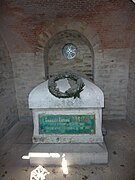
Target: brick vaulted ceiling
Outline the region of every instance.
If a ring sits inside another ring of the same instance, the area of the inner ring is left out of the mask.
[[[1,0],[0,5],[0,32],[8,46],[10,52],[29,52],[34,51],[38,40],[38,36],[42,31],[42,27],[48,27],[49,24],[54,23],[61,21],[65,22],[68,18],[71,21],[81,21],[85,22],[93,27],[99,35],[102,43],[103,48],[123,48],[130,47],[132,40],[133,32],[135,28],[135,5],[132,1],[128,0],[67,0]]]

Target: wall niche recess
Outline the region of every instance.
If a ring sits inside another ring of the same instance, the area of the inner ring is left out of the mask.
[[[78,74],[87,76],[88,78],[89,79],[93,81],[94,77],[94,72],[93,74],[94,68],[94,56],[93,49],[90,43],[85,36],[78,32],[73,30],[67,30],[60,32],[55,35],[48,41],[48,45],[46,54],[47,64],[47,76],[50,77],[59,73],[63,71],[72,71],[77,73]]]

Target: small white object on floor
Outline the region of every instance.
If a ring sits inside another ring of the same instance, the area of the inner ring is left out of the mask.
[[[50,174],[47,170],[40,165],[37,167],[37,168],[32,171],[30,176],[30,180],[45,180],[46,175]]]
[[[68,173],[67,160],[65,158],[65,154],[63,154],[62,159],[62,166],[63,174],[65,175],[69,174]]]

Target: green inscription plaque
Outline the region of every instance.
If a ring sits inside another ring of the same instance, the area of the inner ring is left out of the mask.
[[[39,115],[39,134],[95,134],[95,115],[52,115],[43,114]]]

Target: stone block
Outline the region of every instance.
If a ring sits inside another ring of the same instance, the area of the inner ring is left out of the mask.
[[[94,144],[33,144],[29,153],[30,160],[30,164],[33,165],[46,165],[44,166],[54,165],[61,166],[63,156],[65,156],[66,161],[67,159],[67,164],[68,166],[75,165],[81,165],[100,164],[104,164],[108,163],[108,152],[105,143],[96,143]]]

